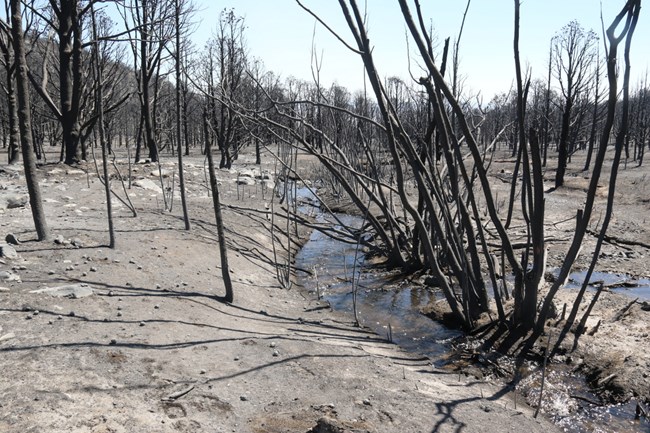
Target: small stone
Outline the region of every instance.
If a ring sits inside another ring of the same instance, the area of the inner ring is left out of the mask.
[[[142,320],[139,324],[139,326],[143,327],[144,326],[147,324],[143,321]]]
[[[119,312],[117,312],[117,317],[121,317],[122,316],[122,312],[117,311]]]
[[[16,337],[15,333],[11,332],[4,335],[0,336],[0,342],[15,338]]]
[[[240,395],[240,400],[243,401],[248,401],[248,397],[244,395],[242,395],[241,397]]]
[[[118,264],[119,262],[120,264],[120,260],[118,259],[114,259],[113,262],[114,263]]]
[[[56,272],[53,270],[49,270],[48,273],[48,275],[54,275]]]
[[[64,235],[58,234],[54,239],[54,243],[59,245],[64,243],[65,239],[63,236]]]
[[[92,272],[97,272],[97,268],[93,266],[90,268],[91,273]]]
[[[371,401],[368,399],[364,399],[362,402],[364,405],[369,406],[371,405]]]
[[[137,268],[138,270],[142,270],[144,268],[140,265],[138,265]]]
[[[29,196],[27,195],[24,195],[20,196],[11,196],[7,198],[7,209],[11,209],[23,207],[27,204],[29,200]]]
[[[116,339],[111,339],[109,343],[111,345],[116,345],[117,343]]]
[[[48,287],[41,289],[30,291],[30,293],[42,293],[47,294],[54,297],[68,297],[74,299],[79,299],[84,298],[90,296],[94,294],[93,288],[85,284],[79,283],[81,284],[74,284],[55,287]]]
[[[158,309],[161,307],[158,305],[154,305],[154,309]]]
[[[275,348],[276,346],[276,342],[271,342],[269,346],[272,348]]]
[[[10,233],[6,235],[5,240],[8,243],[6,244],[19,245],[20,243],[20,242],[17,237],[17,236],[12,233]]]
[[[278,357],[280,354],[278,350],[274,350],[272,356],[274,357]]]
[[[114,293],[113,291],[109,291],[108,294],[108,296],[112,297],[113,295],[114,297]]]
[[[57,318],[57,320],[61,320],[64,318],[60,315],[58,315]]]
[[[117,308],[118,311],[122,310],[122,308],[123,307],[119,306]]]
[[[39,310],[35,310],[33,313],[34,316],[36,316],[40,314]]]
[[[78,238],[74,238],[72,241],[72,245],[78,248],[82,248],[83,246],[83,242]]]
[[[156,284],[156,289],[160,289],[161,287],[161,285],[160,284]]]
[[[70,311],[69,314],[70,317],[75,317],[75,313],[74,311]]]
[[[201,369],[200,372],[201,376],[202,375],[206,374],[206,370],[205,369]]]
[[[0,257],[4,257],[4,258],[12,260],[18,258],[18,255],[16,251],[13,247],[8,244],[0,244]]]
[[[493,409],[490,407],[486,405],[482,405],[481,408],[483,411],[487,413],[492,412]]]
[[[21,279],[19,275],[8,271],[0,271],[0,279],[1,281],[10,282],[14,281],[17,282],[21,282]]]
[[[239,355],[238,357],[237,355],[235,358],[234,356],[234,361],[239,361],[240,359]]]

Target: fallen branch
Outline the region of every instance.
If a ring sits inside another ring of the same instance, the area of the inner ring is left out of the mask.
[[[621,311],[620,310],[612,320],[612,322],[616,322],[620,320],[627,314],[629,310],[638,300],[638,298],[637,298],[627,304]]]
[[[636,241],[620,238],[616,236],[610,235],[604,235],[603,240],[609,243],[615,243],[623,245],[638,246],[648,249],[650,249],[650,244],[640,241]],[[599,236],[599,234],[592,230],[587,230],[587,234],[588,233],[594,236]]]
[[[190,385],[189,387],[171,394],[168,396],[161,399],[161,401],[168,402],[174,401],[181,397],[182,397],[192,391],[195,387],[194,385]]]
[[[637,401],[636,406],[635,416],[635,420],[638,420],[642,416],[647,419],[650,420],[650,415],[648,411],[643,407],[639,401]]]
[[[513,249],[521,249],[528,248],[532,247],[532,243],[526,242],[513,242],[511,245]],[[569,242],[570,238],[566,238],[548,237],[550,238],[545,238],[544,243],[562,242]],[[487,245],[493,248],[500,248],[502,244],[495,243],[490,241]]]
[[[597,402],[593,400],[577,395],[570,395],[571,398],[583,401],[595,406],[601,407],[605,405],[604,404],[600,402]]]

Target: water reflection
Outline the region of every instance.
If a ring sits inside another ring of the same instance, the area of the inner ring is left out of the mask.
[[[389,274],[371,270],[364,266],[363,254],[357,254],[357,265],[355,269],[355,245],[333,240],[314,230],[309,241],[296,256],[298,268],[315,269],[315,276],[300,272],[299,281],[308,291],[316,292],[317,288],[330,303],[334,309],[353,313],[352,276],[353,271],[357,272],[359,280],[357,309],[362,325],[369,327],[379,335],[388,338],[390,333],[394,342],[407,350],[430,357],[435,362],[449,350],[448,340],[462,334],[458,331],[450,330],[420,314],[420,308],[437,298],[435,293],[427,288],[392,282]],[[360,218],[338,215],[344,223],[359,226],[361,222]]]
[[[625,274],[621,274],[602,272],[594,272],[590,279],[589,285],[593,288],[601,283],[605,285],[608,291],[621,294],[633,298],[638,298],[641,300],[650,300],[650,279],[640,278],[642,279],[635,279]],[[571,273],[565,287],[571,289],[579,289],[585,280],[587,271],[580,271]],[[559,275],[559,270],[555,270],[555,275]]]

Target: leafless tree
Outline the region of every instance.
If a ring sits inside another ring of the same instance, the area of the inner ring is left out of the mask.
[[[181,18],[188,15],[182,13],[182,7],[188,8],[190,4],[181,0],[175,0],[175,11],[174,15],[175,25],[175,82],[176,96],[175,100],[176,104],[176,130],[177,150],[179,177],[179,184],[185,229],[190,230],[190,222],[188,212],[184,177],[183,154],[182,114],[181,108],[182,90],[182,79],[181,68],[182,64],[181,39],[181,34],[185,26],[181,26]]]
[[[14,51],[14,57],[16,64],[16,71],[18,115],[23,162],[33,219],[39,240],[47,240],[50,235],[43,208],[33,149],[31,126],[31,116],[29,90],[29,79],[27,73],[27,64],[25,56],[25,47],[22,26],[21,0],[11,0],[11,27],[12,43]]]
[[[598,53],[596,48],[598,39],[594,31],[585,31],[577,21],[571,21],[553,38],[553,68],[555,76],[563,96],[561,130],[558,145],[558,163],[555,180],[555,188],[561,187],[564,183],[564,179],[570,152],[570,133],[573,126],[576,104],[589,87],[592,74],[594,61]]]
[[[578,294],[572,311],[565,327],[564,334],[568,330],[575,318],[591,274],[595,266],[608,224],[610,220],[612,211],[618,166],[628,126],[629,114],[629,82],[630,68],[629,55],[632,38],[640,12],[640,0],[627,0],[621,11],[613,20],[606,33],[609,45],[606,64],[608,81],[609,86],[607,104],[607,113],[598,148],[586,197],[586,201],[583,208],[577,211],[575,232],[570,246],[562,265],[557,279],[550,288],[539,313],[539,319],[529,341],[533,341],[541,335],[544,329],[545,320],[548,316],[554,296],[567,279],[575,260],[578,255],[592,215],[596,193],[602,170],[608,145],[614,124],[617,111],[618,93],[618,81],[617,60],[619,55],[618,50],[621,43],[625,44],[624,55],[625,59],[623,89],[623,100],[620,107],[622,111],[622,120],[619,131],[616,137],[616,150],[610,174],[606,214],[601,227],[598,241],[589,270],[582,288]]]
[[[167,53],[168,44],[173,40],[175,32],[174,24],[175,20],[175,0],[128,0],[120,11],[129,31],[129,38],[135,63],[134,70],[138,84],[138,89],[141,111],[142,132],[150,160],[155,162],[159,159],[156,135],[155,111],[158,103],[157,93],[161,64]],[[136,150],[136,163],[140,158],[140,139]]]
[[[211,126],[209,120],[209,115],[206,110],[204,114],[204,128],[205,148],[208,165],[211,192],[212,194],[214,211],[217,229],[221,268],[225,291],[224,301],[230,303],[234,301],[234,292],[230,274],[230,270],[228,260],[228,252],[222,215],[218,182],[216,175],[216,169],[213,158],[212,144],[215,140],[212,136],[216,133],[211,130]]]
[[[6,96],[8,125],[9,134],[8,159],[9,164],[14,164],[19,162],[20,156],[20,133],[18,123],[18,108],[16,99],[15,78],[15,65],[11,31],[9,25],[2,25],[0,28],[0,50],[2,55],[0,60],[5,70],[6,83],[2,87]],[[6,23],[11,23],[10,10],[10,4],[5,0]]]
[[[601,123],[604,113],[602,101],[603,93],[601,88],[602,66],[599,55],[596,58],[596,64],[594,74],[595,80],[592,87],[593,98],[592,107],[592,112],[591,127],[588,140],[587,149],[587,154],[583,171],[589,170],[596,140],[597,138],[598,125]]]
[[[235,10],[222,10],[215,36],[208,43],[206,48],[205,73],[210,107],[209,111],[211,124],[216,133],[216,143],[221,155],[219,168],[230,168],[239,151],[246,143],[245,139],[246,133],[241,117],[237,115],[234,106],[245,105],[243,98],[244,80],[247,68],[247,56],[244,35],[244,19],[236,15]]]
[[[497,269],[509,268],[515,278],[514,290],[515,304],[511,324],[506,328],[522,336],[543,327],[548,310],[537,311],[538,294],[546,264],[546,242],[544,236],[544,196],[542,172],[542,151],[539,138],[540,122],[549,119],[549,109],[545,108],[551,93],[542,83],[533,87],[533,100],[529,105],[530,79],[520,70],[518,44],[520,2],[515,0],[515,32],[514,45],[517,81],[514,112],[516,120],[517,162],[521,166],[520,203],[512,203],[512,210],[524,224],[523,250],[515,252],[512,236],[501,218],[488,175],[487,149],[492,149],[510,123],[504,119],[502,129],[493,133],[493,141],[479,146],[477,135],[485,116],[482,111],[470,110],[455,96],[434,60],[431,37],[426,29],[418,1],[414,2],[415,18],[407,0],[398,0],[403,17],[427,74],[417,81],[427,99],[427,104],[419,102],[416,90],[407,99],[403,96],[409,87],[395,79],[383,84],[375,64],[364,17],[354,0],[340,0],[339,5],[355,43],[345,45],[361,57],[374,96],[378,115],[372,118],[351,111],[350,106],[304,100],[276,102],[274,107],[290,121],[284,123],[267,120],[273,127],[283,130],[276,136],[315,155],[337,180],[362,215],[368,215],[368,227],[373,229],[389,258],[388,262],[406,268],[419,264],[435,276],[454,316],[470,329],[477,317],[488,310],[487,290],[485,272],[493,287],[500,323],[505,323],[505,313],[501,300]],[[362,153],[368,140],[361,134],[358,143],[345,144],[357,155],[364,155],[363,165],[378,167],[376,158],[383,154],[388,156],[390,171],[386,177],[369,174],[354,164],[341,147],[336,128],[316,128],[298,107],[315,105],[361,120],[376,129],[379,149]],[[584,235],[593,207],[593,193],[588,193],[586,207],[578,215],[579,223],[571,250],[565,257],[562,273],[571,268]],[[577,92],[574,84],[584,82],[591,65],[585,60],[584,70],[571,75],[571,87],[563,81],[562,89],[571,88],[571,110],[575,109],[579,96],[587,94],[584,86]],[[591,183],[597,182],[605,159],[597,156]],[[325,147],[322,152],[314,148],[312,139],[305,138],[320,133]],[[398,211],[381,194],[387,191],[397,199]],[[545,308],[553,301],[554,291],[542,301]],[[495,248],[501,251],[502,265],[495,263]],[[378,224],[377,213],[384,216],[385,224]],[[371,210],[362,198],[361,193],[374,206]],[[567,63],[559,58],[559,71]],[[452,123],[452,114],[456,120],[457,135]],[[631,0],[622,14],[630,12]],[[607,134],[603,133],[600,143],[605,143]],[[529,107],[533,113],[532,119],[526,114]]]
[[[102,158],[102,164],[107,212],[107,216],[109,236],[109,248],[115,248],[116,242],[112,211],[112,202],[110,184],[110,178],[108,168],[108,154],[107,150],[108,146],[105,134],[104,113],[104,93],[103,78],[100,63],[100,55],[96,16],[93,3],[91,3],[91,19],[93,40],[95,41],[93,53],[93,76],[96,82],[96,95],[95,104],[97,113],[99,134]]]

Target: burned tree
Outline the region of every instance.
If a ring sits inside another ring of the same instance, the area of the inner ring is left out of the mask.
[[[237,113],[234,107],[244,105],[244,82],[247,65],[247,58],[244,34],[244,21],[242,17],[237,16],[233,10],[222,10],[215,36],[208,43],[206,48],[205,69],[205,79],[207,83],[207,92],[209,96],[209,120],[216,135],[216,143],[221,155],[219,168],[230,168],[233,162],[237,158],[239,150],[246,144],[245,139],[246,133],[241,117]]]
[[[598,39],[594,31],[585,31],[577,21],[572,21],[563,28],[553,39],[553,70],[563,97],[561,128],[558,146],[558,162],[555,179],[555,188],[563,186],[569,156],[573,145],[570,135],[575,120],[574,116],[577,102],[582,98],[589,88],[595,59],[598,53],[597,48]]]
[[[25,174],[30,200],[30,204],[37,234],[39,240],[47,240],[50,235],[43,209],[39,184],[37,176],[35,158],[33,151],[31,128],[31,113],[29,89],[29,81],[27,73],[27,64],[25,56],[25,47],[22,26],[21,0],[11,0],[11,28],[12,42],[16,64],[17,99],[18,105],[18,117],[20,128],[20,137]]]
[[[415,18],[408,0],[398,0],[403,17],[426,72],[416,83],[420,88],[411,95],[424,95],[426,102],[402,96],[408,87],[395,81],[385,84],[380,80],[363,14],[354,0],[339,0],[340,7],[354,42],[346,46],[361,57],[375,100],[377,115],[371,118],[335,104],[305,100],[274,102],[275,110],[285,116],[286,123],[264,118],[267,125],[278,130],[277,137],[314,155],[337,180],[361,215],[368,215],[365,229],[375,234],[372,244],[386,253],[387,264],[401,267],[406,271],[423,268],[435,277],[455,318],[467,328],[472,328],[480,315],[490,310],[486,280],[491,283],[502,329],[519,336],[539,336],[557,287],[543,299],[543,309],[538,313],[538,294],[544,272],[547,245],[544,235],[544,198],[541,149],[538,129],[548,113],[543,94],[551,93],[542,83],[537,86],[534,104],[536,119],[526,120],[530,80],[523,74],[517,60],[516,127],[521,178],[519,199],[512,208],[523,227],[523,236],[511,231],[503,220],[488,174],[489,160],[485,159],[500,137],[501,131],[494,131],[492,143],[476,139],[482,119],[480,112],[467,111],[443,77],[445,58],[435,59],[430,36],[417,1],[414,6]],[[570,76],[563,75],[561,86],[569,103],[564,119],[570,119],[578,97],[585,96],[594,38],[576,35],[570,41],[571,59],[559,57],[555,69]],[[372,126],[376,148],[368,152],[366,132],[360,127],[357,141],[346,144],[357,156],[362,155],[361,165],[353,164],[337,138],[337,129],[318,128],[297,106],[315,104]],[[560,281],[573,266],[593,210],[594,191],[589,190],[584,208],[580,210],[574,242],[564,259]],[[508,269],[514,276],[514,315],[507,325],[499,279],[505,276],[501,269]],[[602,170],[609,130],[604,129],[590,184],[595,188]],[[638,11],[638,2],[629,0],[612,25],[614,29],[624,19],[630,22]],[[515,56],[518,61],[519,2],[515,1]],[[389,161],[389,173],[379,174],[379,156]],[[616,108],[616,94],[610,94],[609,116],[613,116]],[[324,150],[315,149],[313,134],[321,134]],[[630,26],[625,26],[619,38],[631,38]],[[613,49],[609,62],[615,65],[616,53]],[[569,143],[569,129],[563,133],[564,142]]]
[[[151,161],[157,162],[159,158],[159,151],[156,139],[156,120],[154,114],[158,100],[156,91],[160,75],[160,68],[168,47],[175,35],[175,5],[174,0],[129,0],[128,4],[125,4],[121,12],[127,26],[129,33],[134,60],[134,69],[138,86],[138,93],[141,112],[140,116],[142,137],[148,150],[148,156]],[[138,137],[135,160],[140,160],[140,137]]]
[[[15,164],[19,162],[20,158],[20,136],[18,114],[18,107],[16,99],[16,92],[15,77],[16,67],[14,57],[14,53],[10,23],[11,19],[10,4],[5,0],[6,22],[0,28],[0,49],[1,55],[0,60],[5,70],[6,78],[6,82],[3,86],[3,90],[6,97],[9,139],[8,154],[8,160],[9,164]]]

